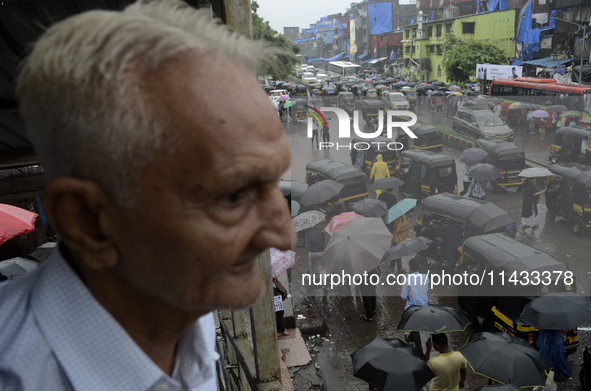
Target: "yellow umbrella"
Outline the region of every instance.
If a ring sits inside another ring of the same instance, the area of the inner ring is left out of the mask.
[[[452,94],[457,96],[460,95],[464,95],[460,92],[455,92]]]
[[[517,102],[516,102],[512,104],[507,108],[510,109],[515,109],[519,108],[522,104],[523,103]]]

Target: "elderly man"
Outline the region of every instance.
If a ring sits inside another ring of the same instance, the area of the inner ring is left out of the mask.
[[[208,12],[196,10],[178,1],[139,2],[120,12],[94,11],[74,16],[48,29],[37,43],[17,80],[23,118],[48,180],[43,200],[48,219],[61,238],[60,247],[40,269],[26,277],[0,287],[0,390],[216,390],[213,309],[248,307],[258,299],[263,287],[255,259],[268,246],[286,250],[290,247],[290,215],[277,183],[290,161],[289,143],[271,103],[254,78],[254,68],[274,51],[262,44],[242,38],[210,19]]]

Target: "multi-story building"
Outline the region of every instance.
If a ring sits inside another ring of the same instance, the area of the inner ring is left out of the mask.
[[[293,42],[299,38],[300,28],[298,27],[284,27],[284,35],[286,39]]]
[[[404,56],[406,68],[410,68],[414,65],[421,63],[423,59],[430,59],[431,67],[431,72],[424,77],[427,79],[437,78],[442,81],[447,81],[441,67],[443,56],[442,45],[446,34],[451,34],[464,40],[476,40],[490,42],[505,52],[507,57],[506,65],[514,55],[517,10],[504,10],[506,11],[490,12],[433,21],[423,22],[423,39],[418,38],[418,24],[404,26]]]

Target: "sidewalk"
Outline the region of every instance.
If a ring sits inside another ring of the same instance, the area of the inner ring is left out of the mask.
[[[525,135],[525,129],[517,128],[519,129],[514,129],[515,135],[514,143],[524,150],[527,160],[537,165],[546,166],[550,164],[548,160],[551,148],[551,142],[554,135],[554,132],[546,130],[545,140],[540,140],[538,134]],[[452,119],[451,117],[431,115],[431,112],[424,105],[417,114],[419,121],[435,125],[444,126],[452,130]]]

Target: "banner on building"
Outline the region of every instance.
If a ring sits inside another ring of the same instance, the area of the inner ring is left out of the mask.
[[[506,78],[513,78],[522,77],[522,67],[520,66],[505,65],[485,64],[477,64],[476,69],[476,78],[482,80],[490,80]]]
[[[355,23],[354,14],[351,14],[350,25],[350,42],[351,44],[350,49],[350,53],[354,56],[357,52],[356,40],[356,36]]]

